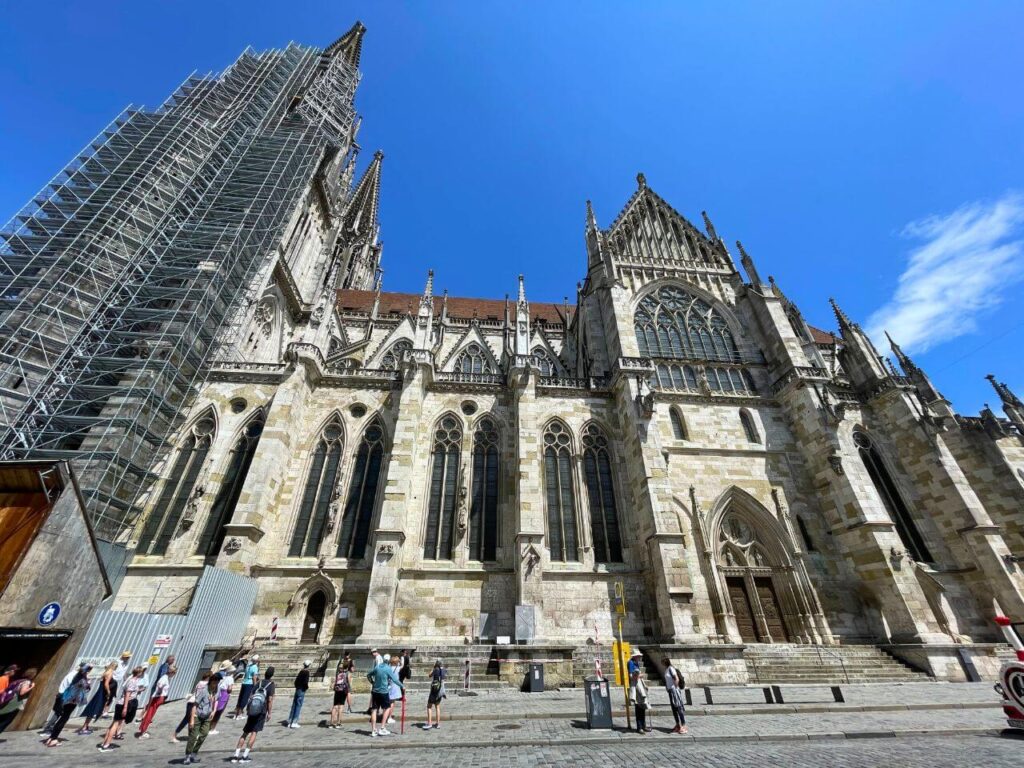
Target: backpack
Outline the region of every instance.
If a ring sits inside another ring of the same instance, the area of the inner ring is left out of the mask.
[[[12,701],[17,695],[23,683],[27,682],[27,679],[23,678],[18,678],[10,681],[7,688],[0,692],[0,708],[4,707]]]
[[[250,716],[256,716],[264,714],[266,711],[267,698],[266,687],[266,683],[262,682],[258,687],[251,697],[248,704],[247,713]]]
[[[348,677],[346,672],[343,671],[338,673],[335,680],[334,687],[335,692],[343,692],[348,690]]]
[[[213,711],[213,700],[208,690],[205,687],[201,692],[197,694],[194,708],[196,719],[200,721],[205,721],[209,719]]]

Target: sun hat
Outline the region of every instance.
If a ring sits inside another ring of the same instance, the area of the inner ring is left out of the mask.
[[[133,654],[130,650],[126,650],[121,654],[120,658],[123,659],[127,659],[131,658]]]
[[[251,661],[254,662],[258,662],[260,657],[259,656],[258,654],[254,654],[251,658]]]
[[[225,660],[220,663],[219,669],[223,672],[230,671],[234,671],[234,666],[231,661]]]
[[[631,658],[642,657],[643,655],[642,651],[638,648],[634,649],[630,657]]]
[[[303,667],[305,667],[307,668],[311,666],[311,660],[305,660],[303,663]]]

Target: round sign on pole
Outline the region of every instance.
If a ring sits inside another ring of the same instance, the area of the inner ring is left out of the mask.
[[[37,617],[37,621],[40,626],[47,627],[53,625],[57,620],[61,612],[61,605],[57,602],[51,602],[42,607]]]

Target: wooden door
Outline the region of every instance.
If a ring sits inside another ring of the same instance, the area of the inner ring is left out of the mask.
[[[757,593],[768,630],[774,642],[789,642],[789,637],[771,577],[756,577],[755,582]]]
[[[316,643],[323,623],[326,606],[326,596],[323,592],[318,590],[310,598],[307,605],[306,615],[301,638],[301,642],[306,643]]]
[[[744,642],[755,643],[760,641],[758,635],[744,577],[727,577],[726,581],[730,600],[739,632]]]

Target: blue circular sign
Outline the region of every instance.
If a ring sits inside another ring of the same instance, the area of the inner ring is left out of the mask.
[[[44,606],[40,611],[37,618],[38,624],[45,627],[53,625],[57,620],[61,612],[61,605],[57,602],[50,602]]]

